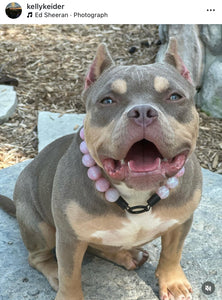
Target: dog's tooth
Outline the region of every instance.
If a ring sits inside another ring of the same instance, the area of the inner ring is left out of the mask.
[[[128,162],[128,167],[131,172],[130,163],[131,162]]]
[[[167,158],[163,158],[162,160],[163,162],[167,162],[169,160]]]
[[[124,159],[122,159],[120,160],[121,164],[122,165],[126,164],[125,163]]]

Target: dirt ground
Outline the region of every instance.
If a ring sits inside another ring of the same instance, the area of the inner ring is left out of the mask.
[[[154,62],[159,45],[158,27],[154,25],[0,25],[0,77],[7,75],[17,79],[20,84],[16,88],[18,99],[18,106],[15,112],[8,122],[0,125],[0,169],[36,156],[38,143],[37,134],[37,121],[38,111],[47,111],[63,113],[84,113],[84,105],[81,100],[81,93],[83,88],[85,75],[99,43],[106,42],[114,60],[118,64],[146,64]],[[222,173],[222,121],[208,116],[200,111],[200,133],[196,152],[202,166],[214,172]]]

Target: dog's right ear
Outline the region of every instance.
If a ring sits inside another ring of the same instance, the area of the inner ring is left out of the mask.
[[[98,46],[95,58],[94,59],[92,65],[91,65],[86,77],[85,82],[85,90],[89,88],[89,86],[95,82],[99,77],[102,73],[102,72],[113,65],[114,65],[114,63],[112,59],[106,46],[107,45],[103,43]]]
[[[167,49],[164,60],[167,63],[173,66],[179,71],[181,75],[193,85],[192,79],[191,78],[190,73],[182,60],[178,53],[178,49],[177,42],[176,38],[172,37],[169,40],[168,48]]]

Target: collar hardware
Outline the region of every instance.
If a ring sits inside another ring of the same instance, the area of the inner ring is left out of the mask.
[[[115,202],[121,209],[125,210],[130,213],[133,214],[140,214],[146,212],[147,212],[157,203],[161,200],[161,199],[158,194],[154,193],[147,201],[147,205],[139,205],[130,207],[128,203],[120,196],[116,202]]]

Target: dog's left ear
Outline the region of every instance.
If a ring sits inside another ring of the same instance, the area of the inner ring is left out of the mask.
[[[114,63],[106,46],[107,45],[103,43],[98,46],[95,58],[94,59],[92,65],[91,65],[86,77],[85,82],[85,90],[93,83],[95,82],[104,71],[105,70],[113,65],[114,65]]]
[[[164,62],[165,62],[173,66],[179,71],[182,76],[192,84],[193,84],[190,74],[184,63],[178,53],[177,45],[177,41],[175,38],[171,37],[169,41],[169,44],[165,55]]]

